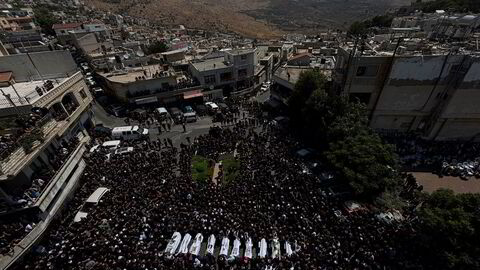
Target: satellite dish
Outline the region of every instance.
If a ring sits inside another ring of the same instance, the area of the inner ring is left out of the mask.
[[[138,57],[142,57],[146,55],[145,54],[143,51],[139,50],[136,52],[136,54]]]
[[[127,60],[131,57],[130,56],[129,54],[125,54],[124,56],[123,54],[123,58],[126,60]]]

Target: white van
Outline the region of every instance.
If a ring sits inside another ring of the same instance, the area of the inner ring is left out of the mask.
[[[139,128],[138,126],[124,126],[122,127],[115,127],[112,131],[112,138],[116,139],[131,140],[135,140],[140,139],[143,137],[148,136],[148,132],[149,133],[148,129]]]
[[[77,213],[74,218],[74,222],[79,222],[84,218],[86,218],[88,214],[92,209],[94,207],[97,205],[103,196],[103,195],[109,191],[109,189],[104,187],[100,187],[92,193],[81,208]]]
[[[105,142],[101,145],[97,145],[93,146],[90,150],[90,154],[91,153],[98,151],[100,148],[108,150],[109,152],[113,152],[114,151],[118,148],[120,147],[121,141],[119,140],[113,140],[111,141],[107,141]]]

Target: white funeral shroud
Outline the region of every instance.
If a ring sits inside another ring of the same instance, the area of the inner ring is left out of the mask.
[[[246,242],[245,252],[244,257],[251,259],[252,259],[253,255],[252,257],[253,253],[252,250],[253,246],[252,239],[250,238],[248,238]]]
[[[287,256],[291,256],[293,253],[291,245],[287,240],[285,243],[285,248]]]
[[[192,245],[191,244],[190,250],[190,254],[198,256],[200,252],[201,245],[203,241],[203,235],[200,233],[198,233],[195,238]]]
[[[261,258],[265,258],[267,254],[267,243],[265,239],[263,237],[259,243],[259,257]]]
[[[223,255],[228,256],[229,244],[229,240],[230,242],[229,238],[225,237],[222,240],[221,248],[220,250],[220,254],[218,255]]]
[[[233,257],[239,257],[240,255],[240,250],[241,242],[237,239],[234,240],[234,241],[232,250],[230,256]]]
[[[180,248],[177,253],[187,254],[188,252],[188,246],[191,240],[191,235],[187,233],[183,238],[183,239],[181,243]]]
[[[208,241],[207,249],[207,253],[213,255],[214,253],[215,244],[216,240],[215,236],[213,234],[209,236]]]
[[[278,239],[279,238],[274,238],[272,242],[272,259],[278,258],[279,260],[281,257],[281,251],[280,253],[281,248],[280,243]]]
[[[172,236],[172,237],[168,243],[166,249],[165,248],[165,253],[169,253],[173,255],[177,249],[180,243],[181,239],[181,235],[179,232],[175,232]]]

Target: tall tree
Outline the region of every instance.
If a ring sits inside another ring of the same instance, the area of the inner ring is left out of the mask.
[[[439,190],[428,196],[418,214],[420,221],[420,227],[417,242],[419,245],[419,255],[423,256],[425,263],[433,269],[480,269],[480,194],[462,194],[456,195],[450,190]]]
[[[53,29],[52,28],[53,24],[59,23],[59,20],[54,16],[49,7],[50,6],[39,5],[35,6],[33,10],[35,15],[34,16],[37,24],[41,27],[43,32],[49,35],[55,35],[55,33]]]

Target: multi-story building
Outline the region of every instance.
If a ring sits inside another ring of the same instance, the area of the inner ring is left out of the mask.
[[[202,87],[184,72],[180,71],[176,71],[168,65],[149,65],[133,68],[128,68],[111,72],[98,72],[107,88],[108,92],[119,100],[125,102],[138,105],[142,105],[150,103],[155,104],[157,103],[164,104],[179,102],[190,98],[199,97],[198,93],[202,92]]]
[[[257,63],[255,49],[234,49],[236,50],[225,51],[224,57],[210,59],[203,61],[190,63],[189,70],[193,77],[197,79],[202,86],[213,89],[222,89],[226,95],[253,91],[254,85],[254,79],[256,63]]]
[[[58,42],[64,45],[70,42],[72,38],[71,37],[69,32],[71,31],[78,30],[82,30],[82,23],[76,22],[72,23],[53,24],[52,28],[55,32]]]
[[[480,51],[467,51],[458,47],[441,44],[431,43],[415,39],[403,39],[394,41],[385,41],[378,45],[371,41],[368,46],[355,46],[350,43],[339,49],[335,80],[341,91],[352,99],[358,99],[366,104],[369,112],[371,127],[378,130],[391,130],[409,132],[418,132],[427,138],[440,140],[459,139],[472,139],[480,134],[480,93],[477,89],[480,85]],[[356,47],[365,49],[356,51]]]
[[[277,69],[273,75],[273,81],[274,83],[271,88],[271,106],[276,107],[281,105],[286,106],[288,102],[288,100],[294,91],[296,82],[299,80],[301,73],[310,70],[318,70],[330,81],[332,78],[332,72],[335,68],[335,64],[336,58],[331,56],[316,57],[307,53],[306,53],[293,56],[288,59],[287,63]]]
[[[19,224],[26,220],[30,222],[23,238],[17,243],[12,245],[12,252],[7,256],[0,256],[0,269],[5,269],[31,249],[34,244],[38,242],[52,220],[59,212],[67,198],[72,194],[85,167],[83,156],[89,138],[85,127],[92,126],[90,106],[92,98],[82,75],[78,70],[68,50],[26,54],[20,54],[0,57],[0,216],[2,227],[6,221]]]

